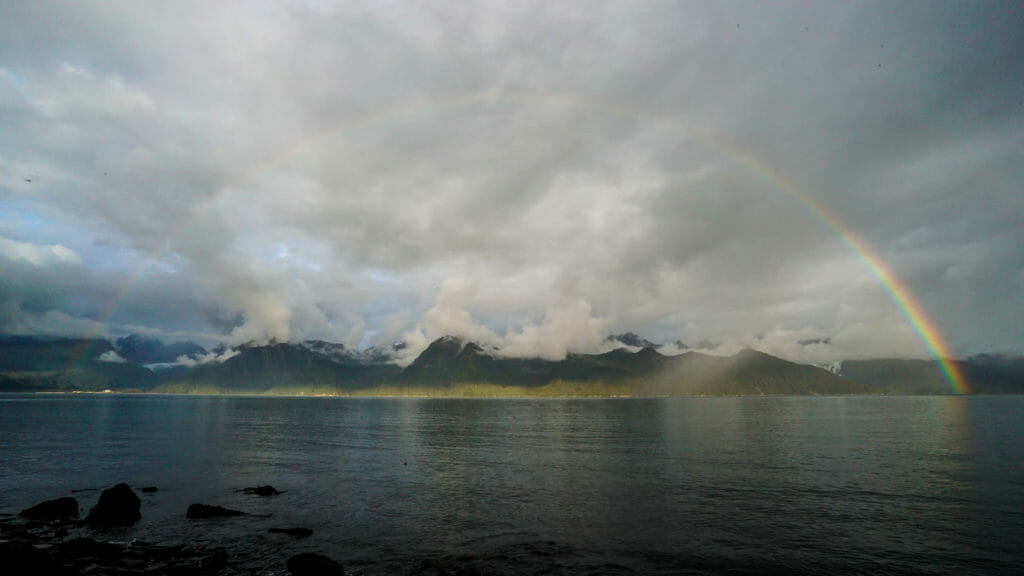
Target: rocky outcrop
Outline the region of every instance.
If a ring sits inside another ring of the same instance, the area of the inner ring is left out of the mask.
[[[263,496],[269,496],[278,495],[282,493],[270,485],[260,485],[262,486],[251,487],[247,487],[241,490],[243,493],[247,494]]]
[[[104,527],[127,526],[132,525],[141,518],[140,509],[141,501],[126,483],[121,483],[113,487],[103,491],[96,506],[92,509],[86,519],[87,523],[96,526]]]
[[[64,519],[77,518],[79,514],[79,509],[77,500],[72,497],[63,497],[52,500],[49,500],[36,505],[21,511],[18,516],[34,520],[49,521]]]
[[[140,519],[140,500],[127,484],[122,483],[103,491],[85,522],[65,521],[77,515],[78,502],[69,497],[46,501],[22,511],[21,515],[0,514],[0,576],[34,576],[41,574],[60,576],[84,575],[95,576],[211,576],[222,573],[234,573],[227,549],[215,546],[207,539],[196,549],[191,544],[159,545],[124,537],[123,532],[109,532],[106,527],[131,525]],[[306,552],[287,558],[286,565],[289,573],[296,576],[344,576],[344,568],[339,562],[320,554]],[[187,518],[215,518],[247,515],[241,511],[207,504],[192,504],[187,511]],[[271,533],[303,538],[312,535],[312,529],[301,527],[269,528]],[[268,485],[254,488],[252,493],[272,495],[280,493]],[[274,569],[279,573],[282,558],[273,561]]]

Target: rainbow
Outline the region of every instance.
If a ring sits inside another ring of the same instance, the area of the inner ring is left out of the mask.
[[[800,186],[784,177],[780,172],[769,167],[756,158],[732,146],[727,147],[709,138],[705,142],[728,157],[772,182],[776,187],[795,199],[807,208],[850,248],[855,252],[887,290],[890,297],[927,349],[956,393],[965,394],[970,392],[968,382],[959,366],[954,362],[950,349],[938,327],[930,320],[921,304],[914,299],[910,291],[887,266],[882,258],[854,233],[851,229]]]
[[[685,137],[709,148],[720,156],[745,167],[770,182],[779,190],[803,205],[857,255],[886,289],[891,299],[942,371],[955,393],[966,394],[970,389],[962,370],[952,359],[953,355],[941,332],[909,290],[888,267],[883,259],[863,241],[840,219],[801,187],[750,153],[711,136],[688,133]],[[233,184],[226,185],[194,206],[179,228],[179,237],[184,236],[192,229],[226,197],[258,178],[259,174],[282,164],[303,151],[312,149],[337,134],[424,111],[472,105],[492,105],[524,102],[581,107],[603,113],[633,117],[645,117],[662,125],[679,125],[679,120],[613,103],[560,95],[520,93],[513,94],[469,93],[442,97],[425,97],[408,100],[393,106],[375,109],[350,122],[327,127],[319,132],[280,148],[278,152],[256,163],[239,175]],[[108,322],[123,300],[157,261],[159,253],[153,253],[105,308],[101,322]],[[168,238],[164,246],[174,246],[173,238]]]

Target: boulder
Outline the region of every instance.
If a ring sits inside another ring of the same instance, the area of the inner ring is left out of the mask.
[[[186,518],[191,519],[198,519],[218,517],[225,517],[245,515],[245,513],[240,511],[212,505],[200,504],[191,504],[186,513]]]
[[[146,493],[153,493],[158,491],[158,488],[155,486],[149,486],[141,488],[141,492]]]
[[[96,506],[91,510],[86,519],[87,523],[97,526],[111,527],[116,526],[127,526],[133,524],[141,518],[140,509],[141,501],[126,483],[121,483],[113,487],[103,491]]]
[[[343,566],[335,561],[325,556],[314,553],[301,553],[290,557],[287,561],[287,566],[290,572],[295,576],[344,576],[344,571]]]
[[[246,494],[250,494],[262,496],[268,496],[277,495],[281,493],[271,485],[261,485],[263,486],[249,487],[245,488],[241,491]]]
[[[30,519],[47,521],[71,518],[77,518],[79,514],[78,503],[76,499],[72,497],[64,497],[46,501],[21,511],[18,516]]]

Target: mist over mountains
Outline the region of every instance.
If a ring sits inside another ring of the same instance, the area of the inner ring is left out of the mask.
[[[531,357],[508,357],[464,338],[446,336],[433,341],[407,365],[399,364],[406,346],[402,343],[356,351],[338,343],[316,340],[293,343],[274,343],[207,350],[191,342],[164,343],[134,335],[114,340],[0,336],[0,391],[17,392],[66,391],[138,391],[178,393],[307,394],[505,396],[653,396],[813,394],[949,394],[953,390],[934,361],[906,359],[848,360],[826,368],[795,363],[748,348],[731,355],[714,355],[688,349],[681,341],[658,345],[633,333],[608,337],[615,348],[600,354],[570,354],[560,360]],[[986,355],[957,362],[975,393],[1024,393],[1024,358]]]

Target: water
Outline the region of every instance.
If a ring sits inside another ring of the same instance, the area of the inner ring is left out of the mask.
[[[143,520],[133,528],[112,531],[105,537],[227,547],[232,557],[227,573],[287,574],[283,560],[298,551],[317,551],[341,561],[351,573],[369,575],[414,573],[424,558],[437,560],[444,569],[474,568],[485,574],[983,574],[1024,572],[1024,397],[818,397],[615,400],[489,400],[0,395],[0,512],[14,512],[42,500],[125,481],[137,488],[153,484],[161,490],[143,497]],[[184,510],[195,501],[252,511],[251,517],[186,522]],[[270,483],[285,493],[269,499],[240,493],[238,488]],[[266,532],[269,527],[311,527],[315,535],[304,540]],[[98,490],[74,493],[85,510],[94,505]]]

